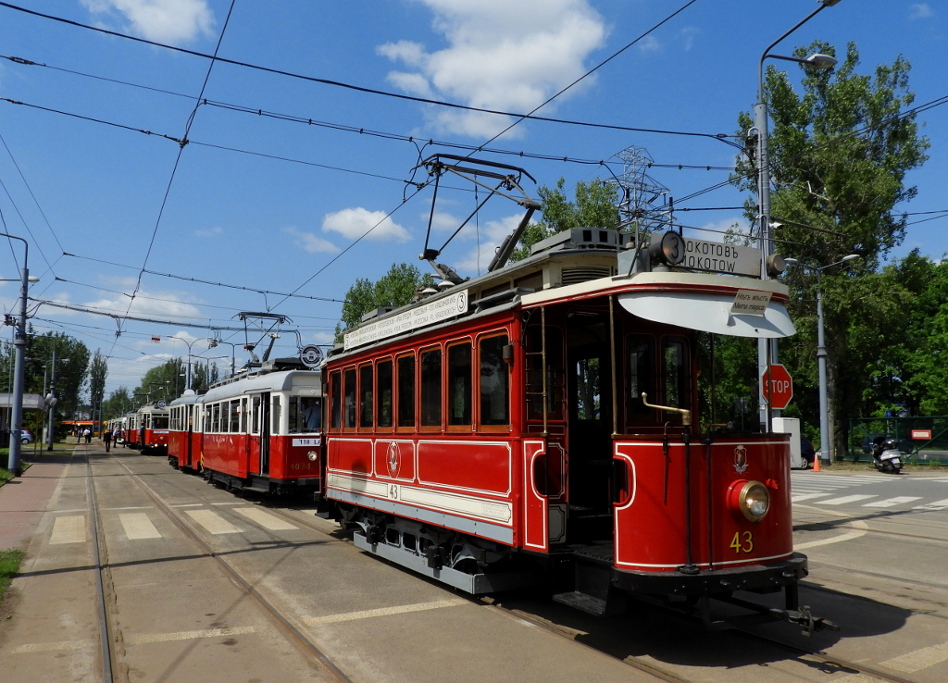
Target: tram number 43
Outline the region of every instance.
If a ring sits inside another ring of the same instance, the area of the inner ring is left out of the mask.
[[[733,549],[737,553],[751,553],[754,548],[753,534],[749,531],[737,531],[734,535],[729,547]]]

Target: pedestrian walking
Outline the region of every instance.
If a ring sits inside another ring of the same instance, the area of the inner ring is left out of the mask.
[[[106,429],[103,433],[102,437],[105,447],[106,452],[110,452],[111,445],[112,439],[112,434],[110,430]]]
[[[91,439],[92,433],[90,428],[86,427],[83,432],[83,435],[87,444],[91,444]]]

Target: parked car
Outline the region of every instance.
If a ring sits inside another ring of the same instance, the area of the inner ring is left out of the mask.
[[[30,429],[24,427],[21,431],[21,442],[24,446],[34,442],[34,436]]]

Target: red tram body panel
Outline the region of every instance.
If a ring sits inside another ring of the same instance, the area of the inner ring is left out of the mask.
[[[806,557],[793,552],[789,483],[789,436],[784,434],[704,430],[694,423],[704,385],[699,383],[701,342],[710,334],[779,338],[795,332],[785,309],[787,289],[777,281],[739,275],[688,272],[649,261],[643,250],[625,249],[617,232],[577,228],[535,246],[533,256],[367,321],[345,333],[344,344],[330,352],[323,365],[327,406],[325,512],[352,528],[357,546],[472,593],[489,592],[532,578],[530,572],[510,571],[515,562],[542,567],[564,587],[557,599],[572,604],[607,608],[617,594],[727,598],[736,590],[787,592],[787,620],[795,620],[797,582],[807,574]],[[748,315],[734,303],[749,294],[765,304]]]

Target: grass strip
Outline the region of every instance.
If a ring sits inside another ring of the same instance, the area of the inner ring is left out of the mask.
[[[0,550],[0,604],[2,604],[4,595],[9,584],[12,578],[18,573],[20,565],[24,555],[23,551],[16,549],[11,549],[7,550]]]

